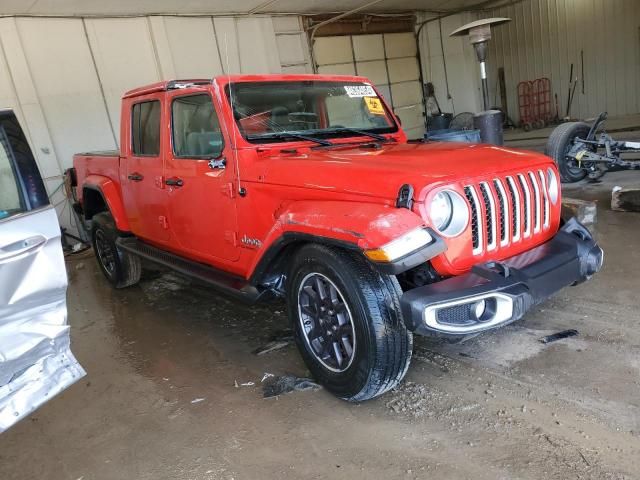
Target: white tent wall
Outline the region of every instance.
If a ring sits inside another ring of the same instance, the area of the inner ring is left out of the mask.
[[[257,73],[310,72],[307,38],[298,16],[253,16],[231,17],[189,16],[149,16],[125,18],[33,18],[8,17],[0,19],[0,106],[15,110],[25,130],[49,192],[63,226],[76,230],[69,207],[60,188],[63,170],[71,166],[73,153],[89,150],[114,149],[118,147],[120,116],[120,99],[125,90],[164,79],[208,77],[229,73]]]
[[[449,37],[449,33],[461,26],[476,19],[476,15],[469,13],[463,13],[443,18],[439,21],[435,20],[425,24],[421,31],[418,39],[422,56],[423,77],[425,82],[433,82],[435,89],[436,97],[442,111],[456,114],[469,111],[476,112],[481,109],[481,96],[478,66],[473,48],[464,37]],[[417,26],[433,16],[433,15],[417,14]],[[442,43],[439,34],[442,33]],[[447,93],[451,94],[449,99]]]

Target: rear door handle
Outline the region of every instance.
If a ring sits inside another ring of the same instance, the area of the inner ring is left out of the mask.
[[[165,180],[165,184],[169,186],[181,187],[184,185],[184,181],[181,179],[176,177],[172,177]]]
[[[141,174],[137,172],[135,172],[133,173],[128,175],[128,178],[129,180],[138,182],[143,180],[144,176]]]
[[[23,255],[33,253],[45,244],[47,240],[44,236],[37,235],[0,247],[0,263],[6,262]]]

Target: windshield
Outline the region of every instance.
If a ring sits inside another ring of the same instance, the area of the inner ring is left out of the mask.
[[[227,87],[227,94],[230,98],[233,108],[235,120],[243,137],[249,141],[259,143],[267,141],[299,140],[303,137],[287,136],[288,133],[301,134],[318,138],[353,136],[396,132],[397,127],[390,114],[371,86],[355,82],[303,81],[289,82],[248,82],[234,83]]]

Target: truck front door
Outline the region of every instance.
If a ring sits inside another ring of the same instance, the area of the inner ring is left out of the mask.
[[[168,223],[166,218],[162,160],[163,142],[160,125],[165,123],[159,94],[136,98],[129,109],[131,129],[123,129],[121,137],[123,157],[121,168],[121,181],[123,198],[132,232],[148,242],[165,244],[169,237]]]
[[[164,179],[167,195],[167,214],[171,232],[171,243],[192,258],[202,261],[235,261],[240,257],[237,245],[237,222],[234,187],[234,164],[230,161],[224,165],[224,157],[232,158],[230,142],[225,140],[213,98],[205,89],[189,92],[175,91],[168,94],[165,109],[166,117],[171,119],[169,136],[171,147],[165,150],[167,154],[164,165]]]

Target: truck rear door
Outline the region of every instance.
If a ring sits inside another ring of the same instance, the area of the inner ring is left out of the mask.
[[[121,183],[124,202],[132,232],[139,237],[153,243],[165,244],[169,237],[169,228],[166,216],[164,183],[163,178],[163,162],[161,153],[167,140],[161,133],[161,125],[168,123],[162,111],[162,93],[155,93],[130,99],[122,106],[130,117],[131,129],[122,129],[121,142],[122,159],[121,168]]]
[[[84,371],[70,351],[69,327],[67,323],[66,295],[67,279],[60,239],[60,229],[55,210],[49,203],[45,189],[30,149],[13,111],[0,111],[0,433],[85,375]]]

